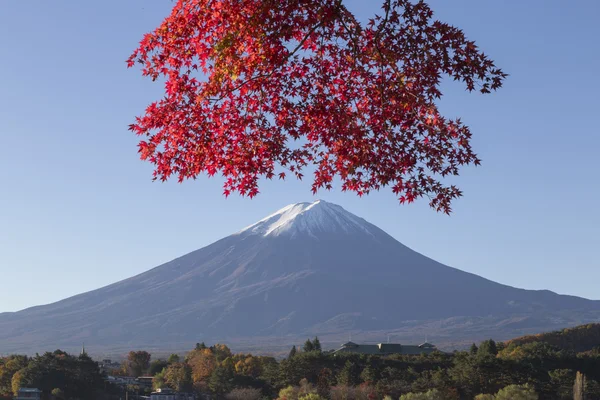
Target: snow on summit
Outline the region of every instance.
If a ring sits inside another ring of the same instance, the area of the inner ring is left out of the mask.
[[[320,232],[346,232],[359,231],[363,233],[373,234],[370,230],[370,224],[364,220],[345,210],[340,206],[320,200],[310,203],[298,203],[289,205],[283,208],[239,232],[244,233],[258,234],[265,237],[270,236],[278,236],[284,234],[288,234],[293,236],[298,233],[304,233],[314,237]]]

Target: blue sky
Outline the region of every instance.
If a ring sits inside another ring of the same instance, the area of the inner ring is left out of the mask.
[[[483,161],[482,167],[465,169],[457,182],[466,195],[455,203],[451,218],[429,209],[425,201],[402,207],[390,192],[379,192],[362,199],[335,191],[310,195],[310,182],[265,183],[258,199],[222,198],[220,179],[201,179],[183,184],[151,182],[151,165],[138,160],[135,138],[126,128],[148,103],[160,96],[162,88],[126,67],[125,60],[142,37],[166,16],[172,4],[168,1],[36,1],[3,1],[0,17],[0,140],[0,313],[48,303],[126,278],[215,241],[288,204],[320,198],[337,203],[372,222],[408,246],[443,263],[504,283],[528,289],[544,289],[598,299],[600,212],[597,204],[600,194],[598,155],[600,144],[597,121],[600,85],[599,2],[592,0],[570,3],[560,0],[497,1],[463,0],[430,2],[438,18],[463,28],[510,76],[502,90],[490,96],[467,94],[459,85],[449,84],[441,106],[447,117],[461,116],[474,132],[474,147]],[[347,5],[364,19],[377,9],[375,2],[349,0]]]

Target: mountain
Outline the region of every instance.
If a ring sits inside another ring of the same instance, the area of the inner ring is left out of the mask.
[[[318,201],[291,205],[228,237],[129,279],[48,305],[35,307],[18,312],[0,314],[0,352],[32,352],[56,348],[75,349],[84,342],[89,349],[127,349],[137,346],[184,349],[199,341],[223,341],[258,346],[287,346],[295,338],[316,334],[334,344],[351,333],[363,340],[383,340],[389,335],[406,340],[430,339],[451,346],[491,336],[501,339],[600,320],[600,302],[543,291],[530,291],[507,286],[443,265],[408,248],[374,225],[334,204]]]

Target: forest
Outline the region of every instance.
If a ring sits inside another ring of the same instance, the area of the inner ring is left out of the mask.
[[[170,388],[182,392],[196,392],[200,398],[225,399],[336,400],[389,399],[468,400],[537,399],[600,399],[600,347],[595,339],[600,325],[586,325],[564,331],[516,339],[505,343],[488,340],[473,345],[467,350],[448,353],[437,351],[428,355],[408,356],[339,355],[322,349],[318,337],[308,341],[302,346],[292,347],[287,357],[279,360],[273,357],[234,353],[224,344],[207,345],[199,343],[185,355],[174,354],[165,359],[155,359],[146,351],[130,351],[120,369],[104,371],[86,354],[73,356],[59,350],[32,357],[13,355],[0,359],[0,398],[9,399],[19,387],[35,387],[41,390],[45,399],[118,399],[124,390],[107,383],[106,376],[153,376],[153,388]],[[131,399],[148,393],[149,389],[131,386],[127,390]]]

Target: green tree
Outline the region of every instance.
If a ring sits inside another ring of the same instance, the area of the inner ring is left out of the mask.
[[[151,362],[149,367],[148,370],[148,375],[150,376],[154,376],[159,373],[170,364],[166,361],[161,359],[158,360],[155,360]]]
[[[298,396],[299,388],[290,385],[280,390],[278,395],[278,399],[281,400],[297,400]]]
[[[233,370],[230,366],[226,365],[218,365],[213,371],[208,381],[208,386],[210,390],[214,393],[218,395],[223,395],[231,391],[233,384],[234,375]]]
[[[573,400],[573,383],[575,379],[576,375],[575,371],[568,369],[557,369],[549,371],[551,389],[551,393],[556,400]]]
[[[196,343],[195,348],[197,350],[202,350],[207,348],[207,347],[204,342],[200,343]]]
[[[528,385],[509,385],[498,392],[494,398],[496,400],[538,400],[538,396],[532,387]]]
[[[291,359],[292,358],[296,355],[297,351],[295,344],[290,351],[288,355],[288,359]]]
[[[337,376],[338,385],[355,386],[360,383],[360,371],[358,366],[353,362],[347,360],[344,366]]]
[[[494,355],[494,356],[498,354],[498,351],[497,346],[494,340],[490,339],[489,340],[483,341],[480,345],[478,351],[478,355]]]
[[[315,337],[313,341],[313,351],[316,351],[321,352],[322,350],[320,342],[318,338],[319,337]]]
[[[309,339],[307,339],[303,347],[303,351],[306,352],[311,352],[315,350],[314,345],[314,343]]]
[[[154,389],[158,389],[167,387],[165,376],[166,372],[166,368],[159,372],[158,374],[154,375],[152,385]]]
[[[377,378],[377,370],[372,365],[368,364],[367,364],[365,368],[361,371],[360,377],[363,382],[376,382]]]
[[[61,400],[65,398],[64,396],[64,392],[59,388],[54,388],[51,392],[52,398],[56,400]]]
[[[473,354],[477,354],[478,350],[478,346],[474,343],[473,343],[470,348],[470,353]]]
[[[410,393],[400,396],[400,400],[447,400],[442,394],[441,392],[436,389],[432,389],[428,391],[423,393]]]
[[[180,356],[177,354],[172,354],[168,357],[167,362],[169,364],[179,363],[180,361]]]
[[[61,389],[64,393],[64,397],[68,399],[94,399],[99,397],[104,388],[104,380],[97,363],[86,356],[75,357],[58,350],[51,353],[46,353],[42,356],[38,355],[30,360],[27,366],[15,374],[12,379],[13,391],[17,390],[21,387],[35,387],[41,390],[47,397],[55,389]]]

